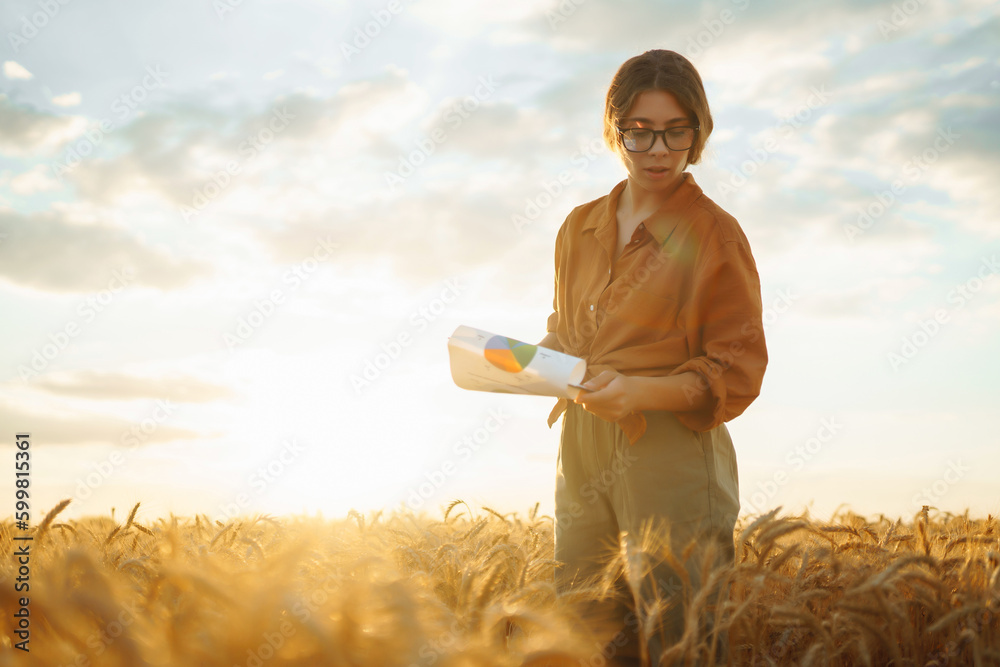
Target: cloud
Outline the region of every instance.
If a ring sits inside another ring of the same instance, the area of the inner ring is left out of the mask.
[[[81,105],[82,97],[79,92],[72,92],[61,95],[55,96],[52,99],[52,103],[58,106],[67,107]]]
[[[11,177],[6,172],[0,176],[0,186],[9,183],[10,190],[17,195],[29,195],[39,192],[46,192],[60,189],[62,185],[56,180],[50,177],[50,170],[44,165],[37,165],[30,170]]]
[[[86,123],[82,117],[62,117],[22,107],[11,102],[5,94],[0,94],[0,152],[13,156],[24,156],[39,153],[47,153],[79,134],[85,129]]]
[[[600,51],[637,55],[650,48],[670,49],[700,61],[695,63],[699,67],[709,57],[727,60],[736,54],[722,52],[738,46],[743,57],[754,60],[766,49],[775,47],[794,58],[802,55],[803,49],[784,49],[792,43],[813,48],[821,45],[832,29],[858,30],[860,26],[877,35],[874,19],[877,13],[866,0],[852,0],[834,5],[790,5],[772,0],[733,0],[716,3],[652,4],[638,0],[626,0],[618,3],[564,2],[553,0],[540,16],[529,16],[518,26],[527,41],[545,40],[558,50],[573,53],[594,52],[596,45]],[[766,40],[758,39],[766,32]]]
[[[52,410],[41,413],[0,404],[0,423],[8,424],[17,431],[30,433],[34,441],[48,445],[115,445],[124,444],[123,437],[137,427],[136,423],[102,415],[83,412],[63,412]],[[157,427],[149,433],[140,431],[139,443],[147,444],[203,438],[206,434],[157,422]]]
[[[552,251],[558,224],[575,205],[592,197],[579,188],[568,189],[554,200],[549,198],[551,205],[521,233],[512,222],[512,215],[523,213],[527,194],[533,197],[546,192],[529,178],[519,177],[516,181],[488,187],[490,180],[499,181],[506,176],[463,174],[459,171],[436,183],[433,190],[419,189],[400,198],[373,202],[363,210],[332,210],[294,220],[284,220],[282,226],[254,228],[253,233],[262,248],[278,263],[301,262],[312,254],[319,238],[328,238],[339,245],[330,264],[338,269],[388,264],[399,281],[408,286],[422,285],[473,272],[493,272],[502,276],[504,287],[520,294],[534,283],[539,273],[550,274],[553,264]]]
[[[209,201],[204,210],[216,213],[227,211],[224,201],[269,194],[275,173],[293,169],[304,160],[320,157],[328,161],[334,174],[310,171],[315,181],[357,171],[356,165],[342,163],[340,156],[362,153],[360,130],[402,113],[409,100],[420,94],[399,71],[389,70],[371,79],[343,86],[333,96],[324,98],[300,92],[279,96],[262,110],[239,114],[206,108],[201,101],[177,101],[160,111],[152,111],[117,130],[103,148],[114,155],[92,155],[66,174],[81,198],[111,206],[123,197],[139,192],[153,192],[179,207],[193,207],[200,195]],[[222,188],[216,187],[212,182],[234,162],[237,168]],[[284,213],[283,205],[273,203],[276,216]],[[272,188],[277,192],[288,190],[287,182]],[[256,215],[267,213],[256,208]]]
[[[96,400],[131,400],[145,398],[169,400],[173,402],[204,403],[233,398],[237,395],[231,388],[190,376],[176,375],[164,377],[145,377],[121,373],[92,370],[81,370],[73,372],[50,373],[34,380],[31,386],[53,394]]]
[[[840,318],[863,321],[870,321],[879,315],[879,304],[874,300],[869,286],[853,284],[846,289],[839,290],[821,289],[808,295],[801,305],[796,304],[796,311],[803,315],[810,315],[825,320],[836,318]]]
[[[17,79],[28,80],[33,78],[33,75],[21,65],[14,61],[5,61],[3,66],[4,74],[10,79]]]
[[[68,220],[65,212],[54,210],[26,215],[0,210],[0,232],[5,240],[0,246],[0,277],[16,285],[52,292],[84,292],[107,289],[116,272],[131,269],[132,285],[169,289],[179,288],[210,274],[211,269],[203,263],[186,259],[176,259],[162,251],[151,248],[125,230],[107,226],[76,224]]]
[[[407,8],[407,12],[434,29],[440,33],[445,33],[452,38],[466,38],[480,34],[484,31],[495,31],[498,25],[524,20],[544,23],[544,8],[539,8],[539,0],[512,0],[501,5],[490,3],[469,4],[459,12],[454,10],[454,6],[447,0],[426,0]]]

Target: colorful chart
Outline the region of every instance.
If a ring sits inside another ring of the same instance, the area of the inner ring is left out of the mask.
[[[537,349],[536,345],[527,344],[517,340],[501,336],[494,336],[487,341],[484,353],[486,359],[494,366],[507,372],[516,373],[521,371],[529,364],[536,354]]]

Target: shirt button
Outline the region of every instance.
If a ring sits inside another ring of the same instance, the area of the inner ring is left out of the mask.
[[[590,306],[590,311],[594,311],[594,306],[592,303]]]

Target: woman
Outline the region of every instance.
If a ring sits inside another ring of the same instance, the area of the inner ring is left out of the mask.
[[[677,556],[693,537],[700,548],[685,565],[696,576],[699,555],[715,540],[724,564],[734,559],[733,531],[740,506],[735,452],[725,422],[741,414],[759,394],[767,361],[758,273],[747,239],[736,220],[706,196],[685,168],[699,161],[713,124],[701,78],[689,61],[673,51],[651,50],[622,64],[606,96],[604,142],[620,156],[629,175],[605,196],[573,209],[558,232],[555,247],[556,271],[554,307],[542,345],[584,358],[588,361],[587,388],[575,401],[560,399],[549,419],[550,427],[564,411],[557,472],[555,550],[558,588],[564,591],[597,575],[621,538],[632,554],[647,526],[668,529]],[[655,632],[639,634],[636,604],[677,597],[682,579],[661,563],[637,585],[633,575],[629,606],[595,603],[587,612],[590,619],[612,629],[603,653],[621,664],[636,664],[644,651],[653,663],[683,632],[683,607],[677,603],[659,619]]]

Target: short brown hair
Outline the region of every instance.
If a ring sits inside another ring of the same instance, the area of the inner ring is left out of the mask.
[[[688,113],[693,115],[700,129],[688,154],[688,164],[696,164],[700,161],[703,149],[713,128],[713,123],[701,77],[690,61],[683,56],[673,51],[659,49],[651,50],[627,60],[618,70],[607,93],[603,135],[605,143],[616,154],[622,155],[622,148],[617,127],[640,93],[652,90],[661,90],[673,94]]]

